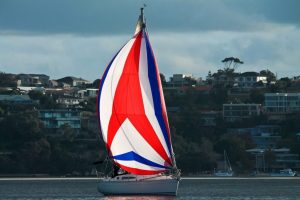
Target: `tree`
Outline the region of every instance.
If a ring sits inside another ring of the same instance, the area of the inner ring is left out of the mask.
[[[263,104],[264,100],[264,93],[262,91],[254,89],[255,90],[251,90],[249,97],[250,97],[249,101],[250,103],[254,103]]]
[[[38,91],[36,91],[32,90],[28,92],[29,97],[33,100],[40,100],[44,95],[42,92]]]
[[[95,113],[96,111],[96,102],[97,98],[96,97],[92,97],[90,98],[86,101],[79,104],[82,106],[83,106],[83,110],[93,112]]]
[[[58,105],[52,97],[46,95],[39,91],[37,91],[31,90],[28,94],[31,99],[34,100],[38,100],[41,108],[46,109],[53,109],[58,107]]]
[[[210,141],[206,140],[200,143],[189,141],[180,136],[175,133],[173,139],[174,137],[174,149],[176,153],[177,151],[176,158],[178,165],[181,169],[184,174],[193,173],[198,173],[202,171],[211,171],[216,165],[214,154],[212,151],[212,145]]]
[[[216,151],[217,152],[222,155],[225,149],[227,153],[228,153],[230,162],[241,170],[247,169],[251,169],[252,165],[250,158],[248,154],[245,150],[253,147],[253,143],[246,138],[243,138],[232,135],[226,135],[218,141],[214,146]]]
[[[1,106],[0,108],[0,116],[4,115],[5,112],[3,108]]]
[[[291,87],[291,79],[288,78],[288,77],[284,77],[280,79],[279,79],[276,84],[279,88],[280,89],[286,92],[287,92],[288,88]]]
[[[226,89],[221,85],[216,85],[210,92],[211,103],[215,103],[215,109],[221,109],[223,103],[227,101],[228,97],[227,89]]]
[[[10,173],[14,172],[21,173],[40,173],[45,172],[48,170],[47,168],[50,155],[50,146],[45,137],[44,132],[43,125],[39,119],[37,112],[28,112],[20,114],[21,113],[5,116],[4,118],[0,123],[0,151],[5,151],[12,152],[12,155],[0,164],[8,167],[3,167],[1,173]]]
[[[7,74],[3,72],[0,72],[0,86],[5,87],[15,87],[16,85],[16,81],[14,77],[15,76],[11,74]]]
[[[75,134],[76,136],[74,129],[68,124],[64,124],[59,128],[58,132],[60,132],[65,140],[70,141],[68,142],[73,142],[75,138]]]
[[[226,57],[228,58],[225,58],[221,61],[225,64],[225,68],[229,68],[233,67],[231,68],[236,69],[239,64],[241,64],[245,63],[238,58],[230,57]]]
[[[207,76],[206,79],[207,84],[210,85],[212,84],[212,76],[211,71],[209,71]]]
[[[267,77],[267,81],[268,85],[271,81],[276,81],[276,77],[274,73],[268,70],[263,70],[259,72],[260,76],[266,76]]]
[[[92,82],[93,87],[98,89],[100,85],[101,79],[97,79],[95,80],[94,80],[93,84]]]
[[[38,140],[44,137],[43,131],[43,125],[41,121],[40,121],[38,117],[38,113],[34,112],[26,112],[28,113],[10,115],[6,116],[1,122],[0,127],[1,136],[0,134],[0,141],[5,143],[7,148],[13,148],[13,149],[21,147],[26,142]]]
[[[165,74],[160,73],[160,77],[162,86],[165,86],[166,84],[166,79],[164,75]]]
[[[264,154],[265,161],[266,165],[266,167],[268,170],[268,172],[276,160],[276,156],[274,152],[269,149],[270,150],[267,150]]]

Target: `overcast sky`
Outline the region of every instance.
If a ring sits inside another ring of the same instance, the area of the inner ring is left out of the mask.
[[[300,1],[296,0],[178,0],[153,0],[149,1],[125,0],[29,0],[0,0],[0,71],[8,73],[41,73],[49,75],[54,79],[70,75],[92,80],[100,78],[109,61],[119,49],[133,34],[139,13],[139,8],[144,3],[148,4],[145,11],[150,39],[161,72],[168,77],[175,73],[190,73],[197,77],[205,77],[209,70],[213,72],[223,67],[221,60],[231,56],[240,58],[245,63],[236,70],[240,72],[268,69],[276,73],[279,77],[300,75],[300,11]]]

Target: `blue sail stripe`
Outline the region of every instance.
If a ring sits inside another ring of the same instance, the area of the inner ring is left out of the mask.
[[[128,161],[136,161],[138,162],[149,166],[161,168],[168,169],[168,167],[164,166],[149,160],[132,151],[122,154],[114,156],[112,157],[117,160]]]
[[[165,122],[163,118],[162,111],[162,106],[159,88],[157,77],[157,73],[156,68],[154,56],[151,48],[149,40],[146,33],[144,31],[144,36],[146,43],[147,54],[148,68],[148,76],[152,93],[153,101],[154,105],[155,115],[159,123],[161,129],[163,133],[164,139],[166,142],[169,153],[171,157],[173,156],[171,152],[171,147],[170,140]]]

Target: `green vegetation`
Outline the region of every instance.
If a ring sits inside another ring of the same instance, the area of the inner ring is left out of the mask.
[[[227,128],[247,128],[264,124],[272,124],[265,115],[258,116],[238,121],[233,123],[224,121],[221,114],[223,103],[238,103],[243,102],[264,104],[264,92],[280,92],[299,91],[299,85],[284,77],[274,84],[270,83],[277,79],[274,74],[266,69],[259,73],[267,76],[267,87],[253,88],[244,99],[235,98],[231,100],[230,93],[232,85],[213,84],[209,81],[211,89],[200,91],[191,86],[182,90],[169,90],[164,92],[167,107],[176,107],[176,111],[168,113],[173,145],[178,167],[182,169],[184,175],[201,173],[211,171],[218,166],[218,161],[222,160],[224,150],[226,150],[235,172],[244,173],[251,171],[256,165],[245,150],[255,147],[250,138],[244,135],[235,135],[227,133]],[[92,163],[97,160],[105,158],[106,154],[105,148],[99,132],[91,131],[82,128],[79,132],[66,125],[61,126],[58,130],[53,131],[45,128],[39,118],[37,109],[59,109],[60,107],[52,97],[37,91],[30,91],[29,97],[39,103],[33,105],[11,104],[0,104],[0,174],[38,174],[61,175],[89,175],[93,168]],[[277,146],[290,148],[292,153],[300,154],[300,144],[295,134],[300,132],[300,114],[292,114],[279,124],[282,129],[281,140]],[[86,101],[80,103],[81,110],[96,114],[96,98],[91,98]],[[214,111],[220,114],[215,119],[215,124],[207,127],[203,118],[206,111]],[[235,70],[228,68],[208,76],[215,77],[225,75],[233,78]],[[267,169],[274,161],[274,155],[270,150],[265,156]],[[0,73],[8,84],[14,81],[8,76]],[[18,94],[18,90],[4,91],[5,94]],[[161,79],[164,85],[166,84],[165,76],[161,74]],[[97,88],[100,80],[96,80],[92,85]]]
[[[91,171],[93,167],[92,162],[104,154],[104,150],[100,142],[96,140],[96,136],[91,140],[86,141],[71,128],[67,125],[62,126],[59,130],[57,130],[58,135],[47,134],[49,130],[46,130],[38,117],[38,113],[34,110],[29,112],[25,112],[7,115],[4,116],[0,122],[0,164],[0,174],[39,174],[62,175],[88,175]]]
[[[209,127],[203,126],[201,119],[202,115],[201,110],[222,110],[222,102],[226,102],[227,98],[227,94],[224,88],[217,86],[211,90],[208,94],[200,93],[192,90],[188,91],[184,94],[177,95],[173,93],[165,95],[166,99],[167,105],[176,106],[180,107],[180,111],[175,113],[169,113],[169,120],[173,138],[174,148],[178,165],[185,174],[192,173],[200,173],[204,171],[211,171],[217,167],[217,162],[222,159],[223,151],[226,150],[230,156],[230,159],[236,171],[245,172],[243,171],[253,169],[253,164],[245,150],[254,147],[250,139],[245,137],[239,137],[226,134],[226,128],[233,128],[236,124],[224,122],[221,117],[217,118],[215,127]],[[238,122],[242,124],[247,122]],[[250,124],[256,124],[255,121]]]

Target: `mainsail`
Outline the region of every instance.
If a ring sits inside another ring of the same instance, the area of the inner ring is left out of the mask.
[[[98,97],[98,115],[103,138],[110,156],[116,164],[126,171],[135,174],[145,175],[146,174],[156,174],[174,168],[175,164],[171,143],[169,126],[159,71],[156,62],[149,40],[144,21],[143,10],[142,11],[138,21],[136,31],[133,37],[122,47],[109,64],[105,71],[100,85]]]

